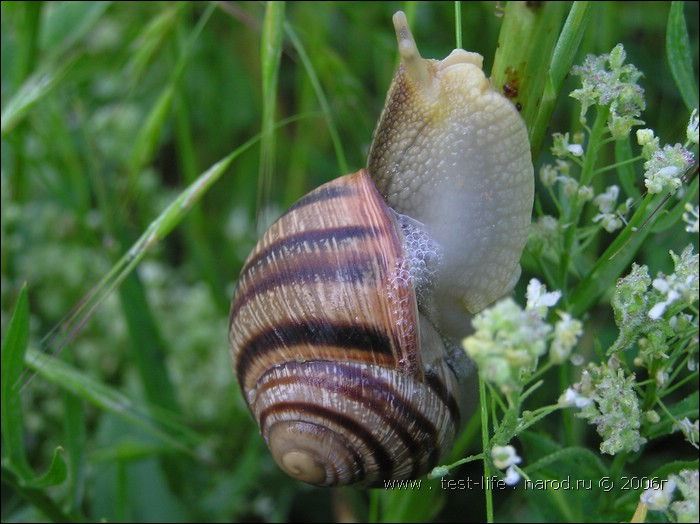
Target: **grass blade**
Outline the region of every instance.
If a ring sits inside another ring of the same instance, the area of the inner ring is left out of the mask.
[[[149,163],[155,152],[163,127],[171,109],[176,87],[180,80],[190,57],[195,43],[215,8],[215,4],[211,4],[207,9],[193,29],[187,44],[178,61],[172,73],[166,86],[161,93],[158,100],[151,110],[141,131],[134,143],[135,145],[131,155],[130,176],[136,177],[143,166]]]
[[[538,153],[550,122],[551,116],[560,93],[562,85],[572,66],[585,32],[588,26],[591,16],[591,7],[589,2],[574,2],[555,47],[551,61],[548,77],[538,112],[535,118],[530,132],[531,148],[534,154]]]
[[[25,358],[26,365],[44,378],[102,410],[110,412],[149,433],[171,449],[180,451],[194,457],[198,456],[195,450],[196,446],[202,439],[187,428],[178,423],[170,414],[164,414],[161,410],[142,402],[133,400],[117,390],[92,378],[62,361],[29,348]],[[167,432],[161,428],[167,427]]]
[[[78,514],[81,510],[85,489],[86,465],[85,459],[86,437],[86,424],[84,407],[81,399],[67,391],[63,392],[63,402],[65,418],[64,423],[64,434],[69,472],[69,492],[68,499],[70,503],[70,511]]]
[[[668,20],[666,38],[666,47],[668,64],[683,100],[689,112],[698,107],[698,86],[693,68],[689,36],[683,10],[685,2],[675,1],[671,5]]]
[[[2,431],[3,453],[3,464],[7,460],[9,465],[18,476],[20,481],[26,481],[34,476],[26,457],[23,434],[23,411],[21,403],[19,381],[23,371],[24,362],[29,336],[29,308],[27,288],[26,283],[21,289],[14,312],[8,326],[6,336],[2,346],[1,367],[1,397],[0,401],[2,409],[0,414]]]
[[[7,102],[0,118],[0,133],[3,139],[23,119],[32,108],[55,89],[77,61],[78,57],[74,56],[59,64],[52,64],[37,72],[26,80],[14,96]]]
[[[179,225],[191,209],[230,166],[233,161],[260,140],[260,135],[256,135],[204,172],[177,197],[146,229],[140,237],[109,271],[94,287],[91,291],[42,341],[43,346],[49,348],[52,353],[57,353],[73,339],[104,301],[124,280],[152,248],[170,234],[173,229]],[[303,117],[300,116],[282,121],[276,125],[282,126]]]
[[[266,6],[261,43],[262,99],[262,109],[260,163],[256,212],[256,225],[261,229],[260,233],[268,226],[272,217],[264,216],[270,202],[272,178],[275,167],[275,132],[276,104],[278,85],[278,79],[281,55],[284,41],[284,19],[285,3],[278,1],[268,1]]]
[[[348,173],[348,168],[347,163],[338,131],[333,120],[331,109],[318,77],[302,43],[291,25],[285,22],[284,26],[285,30],[300,58],[304,66],[307,75],[316,95],[327,125],[330,136],[334,147],[339,169],[339,173]]]

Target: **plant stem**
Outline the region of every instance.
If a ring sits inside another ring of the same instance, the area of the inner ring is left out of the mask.
[[[484,472],[484,478],[490,479],[492,476],[491,464],[488,456],[487,449],[489,449],[488,414],[485,383],[480,374],[479,379],[480,405],[482,432],[482,441]],[[490,523],[494,522],[493,505],[493,497],[490,482],[487,482],[485,487],[486,521]]]
[[[585,202],[579,202],[578,193],[574,193],[571,198],[569,213],[565,222],[564,237],[561,260],[559,271],[558,287],[562,292],[564,300],[568,302],[568,294],[567,277],[572,256],[575,237],[582,210]],[[580,177],[579,186],[589,185],[595,173],[595,168],[602,137],[605,130],[609,112],[609,106],[598,106],[594,125],[591,131]]]

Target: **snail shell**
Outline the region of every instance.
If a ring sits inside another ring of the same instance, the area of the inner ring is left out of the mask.
[[[470,372],[456,341],[468,328],[469,316],[510,290],[519,273],[518,262],[527,234],[532,203],[532,167],[524,124],[511,104],[493,89],[481,70],[481,56],[457,50],[441,62],[421,59],[402,13],[394,17],[402,60],[373,140],[367,168],[329,182],[303,197],[265,233],[242,268],[232,303],[229,334],[234,370],[248,405],[277,464],[292,477],[315,485],[381,486],[383,480],[414,478],[428,472],[449,450],[468,403],[459,387]]]
[[[418,316],[413,280],[408,269],[401,227],[396,215],[384,202],[364,169],[326,184],[305,196],[266,232],[242,270],[232,308],[231,343],[234,350],[234,368],[249,405],[279,466],[296,479],[319,485],[360,484],[370,486],[379,484],[383,479],[416,477],[430,469],[451,443],[459,418],[457,378],[445,359],[443,343],[432,325]]]

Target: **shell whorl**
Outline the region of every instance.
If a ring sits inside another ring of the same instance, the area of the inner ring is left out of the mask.
[[[243,268],[231,309],[230,339],[235,371],[250,408],[279,466],[293,477],[317,485],[378,485],[385,479],[414,477],[428,471],[448,448],[460,418],[457,379],[445,357],[443,344],[431,324],[418,315],[414,285],[408,272],[402,229],[395,214],[385,203],[364,170],[328,183],[302,198],[266,232]],[[423,352],[420,345],[431,346]]]

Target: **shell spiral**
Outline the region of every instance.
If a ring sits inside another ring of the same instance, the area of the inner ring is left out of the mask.
[[[432,326],[419,316],[412,279],[407,273],[403,235],[395,214],[385,203],[364,169],[322,186],[299,201],[266,232],[242,270],[232,307],[230,333],[235,372],[248,404],[278,465],[294,478],[317,485],[380,485],[384,479],[415,478],[432,468],[451,444],[460,416],[457,379],[445,357],[443,344]],[[430,348],[420,352],[421,344]]]
[[[519,260],[527,238],[534,191],[534,177],[525,125],[512,104],[494,89],[481,71],[482,56],[457,49],[442,61],[421,59],[402,12],[393,17],[402,59],[373,138],[366,169],[336,179],[305,195],[265,233],[242,268],[231,307],[229,337],[235,374],[248,405],[277,464],[292,477],[316,485],[382,486],[383,480],[415,478],[431,470],[449,450],[473,395],[460,393],[470,372],[457,342],[469,328],[469,317],[510,291],[519,275]]]

